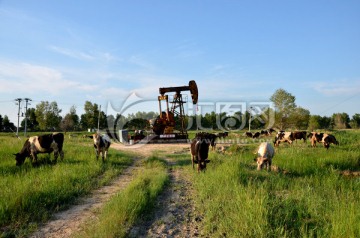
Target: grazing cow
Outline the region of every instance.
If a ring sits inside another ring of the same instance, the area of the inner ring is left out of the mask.
[[[214,134],[219,138],[224,138],[228,136],[228,132],[224,131],[226,132],[221,132]]]
[[[274,145],[277,146],[281,143],[279,142],[289,142],[287,143],[292,144],[293,140],[292,132],[279,131],[276,136],[275,138]]]
[[[261,135],[268,136],[272,134],[268,131],[270,130],[261,130],[260,133]]]
[[[213,134],[206,133],[204,132],[199,132],[201,133],[197,133],[195,137],[192,141],[191,145],[192,165],[194,169],[194,164],[197,164],[197,171],[199,172],[206,169],[206,164],[210,162],[210,160],[208,160],[208,157],[209,147],[213,139]]]
[[[54,133],[50,134],[29,137],[25,142],[20,152],[15,154],[16,164],[18,166],[23,164],[26,158],[26,157],[30,157],[32,163],[37,163],[37,154],[42,153],[49,153],[54,152],[54,162],[56,162],[59,155],[62,160],[64,156],[63,147],[64,137],[64,133]]]
[[[271,136],[272,132],[276,132],[273,128],[269,128],[268,131]]]
[[[301,140],[302,138],[305,143],[306,141],[306,136],[307,132],[305,131],[294,131],[296,132],[292,132],[292,140],[295,141],[299,139]]]
[[[317,143],[322,143],[322,141],[324,134],[322,133],[312,132],[306,137],[310,138],[310,140],[312,147],[316,147],[316,143],[319,142]]]
[[[257,163],[257,170],[261,170],[265,165],[268,171],[271,169],[272,159],[273,158],[275,153],[274,149],[271,144],[267,142],[262,142],[258,148],[257,155],[257,157],[258,158],[254,159]]]
[[[111,144],[111,141],[108,135],[104,134],[105,135],[100,135],[99,133],[95,133],[94,135],[93,133],[94,146],[96,154],[96,156],[97,160],[101,152],[102,154],[102,161],[104,161],[105,160],[107,156],[108,150]]]
[[[331,143],[336,144],[334,145],[338,145],[339,144],[335,137],[336,136],[334,136],[331,134],[324,134],[323,139],[322,137],[322,142],[325,148],[327,149],[329,148]]]
[[[262,134],[259,132],[257,132],[253,134],[252,138],[257,138]]]
[[[248,137],[252,138],[253,136],[254,135],[250,132],[246,132],[243,134],[247,137]]]

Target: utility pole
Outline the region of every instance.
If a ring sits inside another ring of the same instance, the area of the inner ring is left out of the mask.
[[[18,109],[18,117],[17,130],[16,135],[18,138],[19,127],[20,113],[21,101],[23,100],[21,98],[18,98],[14,100],[17,101]]]
[[[99,133],[100,117],[101,115],[101,106],[100,104],[99,110],[98,121],[98,125],[97,132]]]
[[[24,99],[26,103],[25,106],[25,124],[24,135],[26,138],[27,130],[27,106],[31,104],[30,103],[28,104],[29,101],[33,101],[29,98],[26,98]]]
[[[251,115],[253,107],[250,107],[249,114],[249,133],[251,129],[251,121],[252,113]]]

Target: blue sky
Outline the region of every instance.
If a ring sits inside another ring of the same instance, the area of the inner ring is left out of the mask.
[[[296,97],[296,104],[309,110],[311,114],[331,116],[335,112],[346,112],[351,116],[360,111],[360,1],[344,0],[292,1],[288,0],[260,1],[225,0],[139,1],[98,1],[0,0],[0,114],[9,116],[14,123],[17,119],[17,107],[13,99],[29,97],[33,100],[32,107],[42,101],[56,101],[65,115],[74,104],[79,114],[83,113],[83,106],[86,100],[106,107],[109,102],[115,107],[119,107],[133,91],[140,97],[151,102],[133,109],[158,111],[157,99],[159,87],[187,85],[190,80],[195,80],[199,88],[199,103],[224,102],[266,102],[277,89],[282,88]]]

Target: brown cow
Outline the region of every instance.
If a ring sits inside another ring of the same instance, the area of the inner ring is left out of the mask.
[[[259,132],[255,132],[252,137],[252,138],[256,138],[260,137],[261,133]]]
[[[299,139],[301,140],[302,138],[305,143],[306,141],[306,136],[307,132],[305,131],[294,131],[296,132],[292,132],[292,140],[295,141]]]
[[[208,157],[209,147],[214,139],[213,134],[208,133],[204,132],[199,132],[201,133],[197,133],[195,137],[192,141],[191,145],[192,165],[194,169],[194,164],[197,164],[197,171],[199,172],[206,169],[206,164],[210,162],[210,160],[208,160]]]
[[[307,137],[310,138],[311,143],[312,147],[316,147],[316,143],[322,143],[322,141],[324,133],[311,132]]]
[[[245,131],[244,136],[249,137],[251,137],[252,139],[253,135],[251,132],[246,132]]]

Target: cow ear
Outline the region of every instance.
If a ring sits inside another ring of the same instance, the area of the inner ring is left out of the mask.
[[[209,163],[211,161],[207,159],[206,158],[205,163]]]

